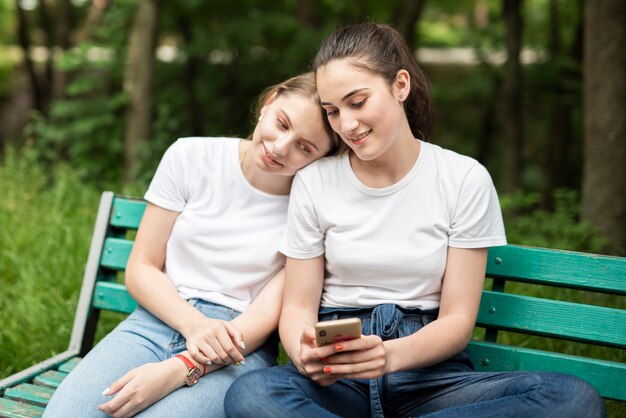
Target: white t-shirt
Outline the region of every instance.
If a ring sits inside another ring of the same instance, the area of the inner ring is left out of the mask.
[[[406,176],[394,185],[383,188],[369,188],[361,183],[352,170],[347,153],[319,160],[299,171],[292,186],[287,230],[281,250],[287,256],[299,259],[310,259],[325,253],[326,272],[321,303],[322,307],[360,307],[391,303],[407,308],[433,309],[439,306],[442,280],[446,264],[448,247],[480,248],[507,244],[497,195],[489,174],[483,166],[473,159],[422,141],[421,151],[415,164]]]
[[[243,311],[257,295],[265,284],[284,264],[284,256],[277,251],[277,247],[284,233],[289,196],[267,194],[251,186],[244,176],[240,166],[238,150],[240,138],[203,138],[195,137],[179,139],[165,153],[145,196],[146,200],[165,209],[181,212],[174,225],[166,247],[165,272],[184,299],[198,298]]]

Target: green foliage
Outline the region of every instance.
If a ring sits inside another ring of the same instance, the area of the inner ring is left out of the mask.
[[[605,242],[601,235],[592,225],[579,220],[580,208],[578,195],[577,191],[566,189],[557,189],[554,193],[555,210],[550,212],[540,208],[541,198],[540,193],[529,193],[519,192],[499,197],[505,220],[508,243],[596,253],[601,253]]]
[[[9,62],[3,59],[0,52],[0,100],[10,95],[11,89],[12,67]]]
[[[13,24],[14,4],[11,0],[0,0],[0,100],[10,95],[11,91],[11,77],[13,69],[13,60],[11,50],[8,46],[13,43],[13,36],[15,29]]]
[[[446,21],[425,21],[420,23],[420,41],[423,46],[436,47],[452,47],[456,45],[463,44],[468,34],[467,28],[457,28],[452,26]]]
[[[522,14],[525,29],[524,34],[524,43],[528,46],[534,48],[546,48],[547,40],[549,41],[551,20],[550,9],[550,0],[526,0],[523,5]],[[564,46],[570,45],[576,33],[570,29],[577,26],[582,15],[582,0],[557,0],[556,5],[558,17],[558,35],[562,40]]]
[[[97,182],[115,181],[119,179],[123,165],[123,148],[124,112],[126,108],[127,98],[122,89],[123,60],[116,58],[124,56],[125,40],[119,33],[126,33],[125,28],[132,10],[119,6],[105,16],[103,25],[96,31],[94,42],[85,43],[63,55],[58,65],[70,80],[66,86],[65,97],[52,103],[48,117],[38,114],[34,114],[26,134],[37,149],[39,155],[48,165],[52,165],[60,158],[72,164],[84,178]]]
[[[14,13],[15,2],[11,0],[0,0],[0,45],[12,43],[15,31],[14,22],[13,18],[15,11]]]
[[[178,2],[162,2],[159,21],[159,45],[172,47],[174,52],[165,60],[160,52],[155,73],[152,135],[140,151],[141,162],[133,170],[142,182],[149,179],[165,149],[179,137],[193,135],[220,135],[247,136],[251,129],[250,107],[264,88],[294,74],[307,70],[323,35],[341,24],[368,19],[391,23],[403,6],[400,0],[355,2],[344,0],[318,2],[309,20],[303,20],[299,3],[292,0],[265,2],[260,0],[214,1],[183,0]],[[70,80],[63,99],[53,104],[49,118],[37,114],[27,133],[50,163],[62,158],[81,170],[86,179],[119,180],[121,173],[127,100],[122,91],[126,46],[137,3],[121,0],[108,9],[90,41],[63,55],[59,65]],[[436,103],[441,116],[436,140],[445,146],[470,155],[476,155],[493,111],[490,106],[501,76],[499,67],[486,64],[486,54],[503,48],[502,2],[495,0],[478,1],[447,1],[426,3],[417,33],[421,46],[473,46],[485,64],[477,66],[440,66],[426,71],[433,78]],[[548,117],[556,89],[560,92],[556,100],[580,101],[580,77],[563,77],[573,64],[561,58],[526,70],[526,154],[529,161],[525,186],[532,190],[541,190],[546,184],[544,169],[533,156],[544,151],[548,134]],[[525,31],[532,34],[548,24],[548,0],[524,1]],[[577,21],[577,6],[559,1],[564,45],[570,45]],[[502,129],[495,122],[488,154],[483,161],[498,179]],[[578,172],[580,128],[574,125],[573,142],[567,151],[571,169]],[[575,181],[578,175],[568,176]]]
[[[80,285],[99,196],[99,192],[84,184],[68,165],[62,164],[56,167],[48,174],[31,148],[18,153],[9,147],[0,165],[0,188],[2,195],[0,204],[0,313],[0,375],[5,376],[62,351],[67,347],[76,303],[76,296]]]
[[[162,44],[177,46],[174,60],[158,60],[155,74],[153,135],[140,151],[142,161],[134,170],[142,181],[149,179],[165,149],[179,137],[193,135],[220,135],[247,136],[250,130],[250,110],[258,95],[266,87],[307,69],[321,37],[318,31],[304,28],[293,13],[295,5],[287,1],[284,6],[249,0],[245,7],[224,1],[219,4],[189,0],[175,3],[163,2],[159,27]],[[104,22],[98,27],[93,40],[64,55],[59,65],[71,80],[66,89],[64,98],[53,103],[49,116],[35,115],[26,133],[48,165],[61,158],[80,170],[82,176],[92,181],[120,179],[123,158],[125,117],[127,100],[122,88],[127,37],[135,10],[134,2],[120,2],[104,14]]]

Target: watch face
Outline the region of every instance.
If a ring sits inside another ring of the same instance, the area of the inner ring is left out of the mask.
[[[197,383],[197,382],[202,375],[201,371],[198,367],[194,367],[190,369],[186,377],[185,382],[188,386],[191,386]]]

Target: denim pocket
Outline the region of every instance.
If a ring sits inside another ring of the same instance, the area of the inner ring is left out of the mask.
[[[411,316],[407,317],[405,316],[402,320],[398,329],[398,338],[405,337],[413,334],[419,330],[419,329],[423,328],[424,324],[421,317],[417,316]]]
[[[210,302],[198,299],[190,299],[189,302],[193,307],[199,311],[206,317],[219,320],[229,321],[239,315],[239,312],[225,306]]]

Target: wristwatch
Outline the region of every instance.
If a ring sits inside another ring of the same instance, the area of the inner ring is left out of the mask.
[[[188,372],[184,380],[184,382],[187,386],[191,386],[195,385],[203,373],[198,367],[185,356],[182,354],[178,354],[174,357],[181,359],[188,368]]]

